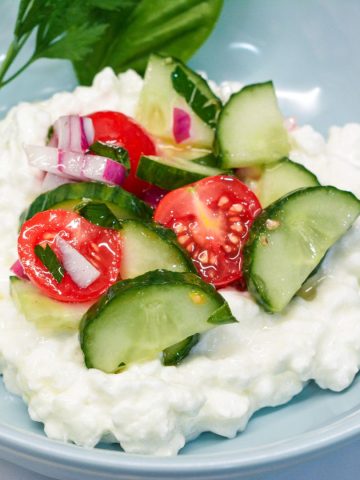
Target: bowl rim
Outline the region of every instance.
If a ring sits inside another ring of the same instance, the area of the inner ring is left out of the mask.
[[[113,474],[120,473],[138,474],[146,478],[155,474],[162,476],[176,473],[184,476],[195,475],[207,478],[224,478],[224,472],[241,472],[250,471],[285,462],[292,463],[302,457],[315,455],[347,441],[360,433],[360,408],[346,414],[332,423],[310,431],[274,442],[260,448],[256,446],[241,450],[241,455],[237,449],[216,455],[212,452],[208,454],[193,453],[189,455],[183,455],[164,457],[134,454],[97,448],[83,447],[68,443],[63,443],[35,433],[26,431],[20,428],[0,424],[0,451],[10,449],[15,457],[31,456],[34,462],[49,462],[56,466],[66,466],[67,469],[84,467],[94,472]]]

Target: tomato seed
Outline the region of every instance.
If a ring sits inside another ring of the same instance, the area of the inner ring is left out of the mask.
[[[224,246],[223,244],[223,248],[226,253],[231,253],[233,249],[233,247],[229,245],[225,244]]]
[[[243,230],[243,225],[242,227],[241,223],[237,222],[235,223],[233,223],[230,227],[230,229],[239,233],[241,233]]]
[[[230,209],[229,211],[232,212],[239,212],[239,213],[243,211],[244,208],[243,205],[238,203],[239,204],[233,204]]]
[[[186,231],[186,227],[181,223],[175,223],[173,226],[174,231],[178,234],[182,233]]]
[[[217,205],[220,207],[224,206],[225,205],[229,202],[229,199],[225,196],[221,196],[219,200]]]
[[[208,252],[205,250],[201,252],[198,256],[198,260],[202,263],[208,263]]]
[[[277,229],[280,225],[280,222],[276,220],[268,219],[266,221],[266,228],[269,230],[273,230]]]
[[[190,238],[190,236],[186,234],[184,235],[182,235],[178,237],[178,242],[182,245],[184,245]]]
[[[204,296],[197,292],[191,292],[189,295],[194,304],[201,304],[205,302]]]
[[[241,218],[238,216],[231,216],[233,217],[229,217],[229,221],[232,223],[239,222],[241,221]]]
[[[260,242],[262,246],[267,246],[269,242],[267,237],[263,235],[261,235],[260,238]]]
[[[186,248],[186,249],[189,253],[193,253],[195,249],[195,247],[196,247],[194,242],[190,243]]]
[[[232,233],[229,233],[228,236],[229,241],[235,245],[237,245],[240,241],[239,237],[236,235]]]
[[[215,266],[219,265],[218,264],[218,259],[216,255],[212,254],[210,256],[210,261],[209,263]]]

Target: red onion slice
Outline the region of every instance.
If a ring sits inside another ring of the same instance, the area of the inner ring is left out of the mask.
[[[38,146],[25,146],[25,150],[27,154],[30,165],[55,175],[61,176],[72,180],[89,181],[98,181],[112,185],[121,185],[124,181],[127,175],[127,171],[125,166],[111,159],[104,157],[95,155],[91,155],[48,147]]]
[[[26,280],[29,280],[28,276],[25,273],[21,263],[20,260],[17,260],[10,268],[11,272],[15,274],[18,278]]]
[[[73,183],[73,181],[65,177],[60,176],[49,173],[46,173],[42,182],[42,191],[45,192],[56,188],[61,185],[68,183]]]
[[[176,142],[179,143],[189,138],[190,138],[191,118],[189,114],[185,110],[178,108],[173,108],[173,134]]]
[[[61,256],[61,261],[65,270],[70,276],[76,285],[82,288],[86,288],[90,285],[100,276],[100,272],[81,254],[65,240],[58,235],[55,238],[56,244],[59,249]]]
[[[289,117],[284,120],[284,126],[288,132],[290,132],[294,131],[297,127],[297,123],[295,117]]]
[[[54,124],[54,134],[49,143],[49,146],[53,146],[63,150],[69,150],[75,152],[85,152],[93,142],[94,138],[94,127],[91,119],[87,117],[81,117],[78,115],[68,115],[59,117]]]
[[[142,195],[142,199],[146,202],[153,208],[155,209],[160,201],[168,192],[169,191],[160,188],[156,186],[152,186],[151,188],[145,191]]]

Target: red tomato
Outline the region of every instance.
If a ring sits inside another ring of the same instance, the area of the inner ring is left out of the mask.
[[[206,178],[190,185],[180,188],[169,193],[161,200],[155,212],[154,219],[165,226],[173,229],[177,235],[178,241],[188,252],[192,258],[199,273],[203,280],[218,287],[222,287],[240,279],[242,275],[242,249],[247,239],[249,230],[254,218],[261,212],[261,207],[257,198],[249,188],[235,177],[226,175],[221,175]]]
[[[105,111],[100,111],[87,116],[92,119],[95,131],[95,136],[94,141],[107,142],[115,144],[123,147],[128,151],[131,165],[130,172],[123,185],[124,189],[136,195],[140,196],[151,187],[151,185],[139,179],[135,175],[139,160],[141,155],[156,155],[156,147],[151,139],[138,124],[125,115],[119,112]]]
[[[117,231],[96,226],[74,212],[62,210],[47,210],[36,214],[29,220],[24,223],[20,231],[18,242],[18,248],[19,258],[25,272],[32,282],[48,296],[60,301],[69,302],[83,302],[97,299],[111,285],[117,281],[119,273],[121,254],[119,237]],[[63,279],[58,283],[50,272],[36,255],[34,249],[37,244],[45,247],[48,243],[60,261],[61,255],[54,239],[58,234],[87,259],[94,267],[100,271],[100,276],[86,288],[81,288],[74,283],[69,274],[65,272]]]

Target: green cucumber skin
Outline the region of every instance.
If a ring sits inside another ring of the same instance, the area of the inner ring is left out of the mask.
[[[225,172],[224,171],[213,167],[206,167],[200,164],[198,170],[204,170],[205,173],[196,172],[182,169],[176,166],[175,161],[173,166],[160,163],[153,159],[157,157],[142,156],[139,162],[136,174],[139,178],[159,187],[168,190],[173,190],[198,181],[209,176],[214,176]],[[195,161],[189,161],[189,169],[191,166],[194,168]],[[208,168],[207,173],[205,171]]]
[[[286,204],[294,198],[303,195],[309,195],[320,190],[327,191],[330,195],[340,193],[347,195],[349,199],[358,203],[359,209],[358,215],[360,215],[360,200],[351,192],[340,190],[332,186],[316,186],[302,188],[285,195],[264,209],[261,213],[255,220],[250,230],[248,240],[243,251],[243,271],[248,290],[252,295],[256,301],[263,309],[269,313],[277,313],[281,310],[275,308],[269,295],[266,286],[261,278],[253,272],[253,265],[259,240],[262,236],[268,239],[270,234],[266,226],[266,219],[280,220],[283,209]],[[323,253],[323,255],[314,268],[304,280],[303,284],[316,270],[333,244]],[[294,296],[298,292],[294,292]]]
[[[192,159],[191,161],[197,164],[202,165],[207,167],[220,168],[221,168],[220,163],[220,159],[212,153],[196,158]]]
[[[193,111],[206,123],[213,129],[216,127],[217,122],[222,106],[221,102],[211,90],[206,81],[206,80],[187,67],[179,60],[175,59],[175,68],[171,74],[172,84],[177,93],[182,96]]]
[[[190,257],[184,248],[183,249],[177,241],[177,237],[173,230],[162,226],[153,222],[143,222],[139,220],[131,219],[127,219],[120,222],[119,231],[126,229],[126,226],[130,224],[139,226],[139,230],[146,229],[154,233],[170,246],[177,254],[181,259],[183,263],[185,268],[184,272],[188,272],[190,273],[197,274],[197,271]],[[149,252],[150,255],[153,252]]]
[[[174,345],[169,347],[163,351],[162,363],[166,366],[175,366],[179,364],[189,354],[192,349],[198,342],[200,338],[200,334],[195,334],[178,343]]]
[[[103,310],[119,295],[132,290],[135,292],[140,289],[155,285],[159,286],[166,285],[180,286],[187,285],[191,287],[197,287],[202,290],[205,294],[212,296],[221,306],[209,317],[208,322],[217,325],[221,325],[238,322],[233,316],[227,303],[214,287],[202,281],[197,275],[190,273],[184,273],[172,272],[164,270],[154,270],[138,277],[132,279],[121,281],[111,286],[105,294],[86,312],[81,321],[80,326],[80,344],[84,354],[85,365],[89,368],[95,368],[88,354],[86,344],[86,334],[87,330],[93,323],[97,321]]]
[[[123,215],[121,218],[133,218],[149,220],[152,218],[152,210],[149,206],[126,191],[116,186],[109,186],[95,182],[76,182],[62,185],[52,190],[39,195],[31,204],[27,210],[22,216],[20,221],[23,222],[29,219],[39,212],[54,208],[60,208],[57,206],[65,202],[73,203],[74,207],[84,201],[91,200],[108,203],[113,209],[116,216]]]

